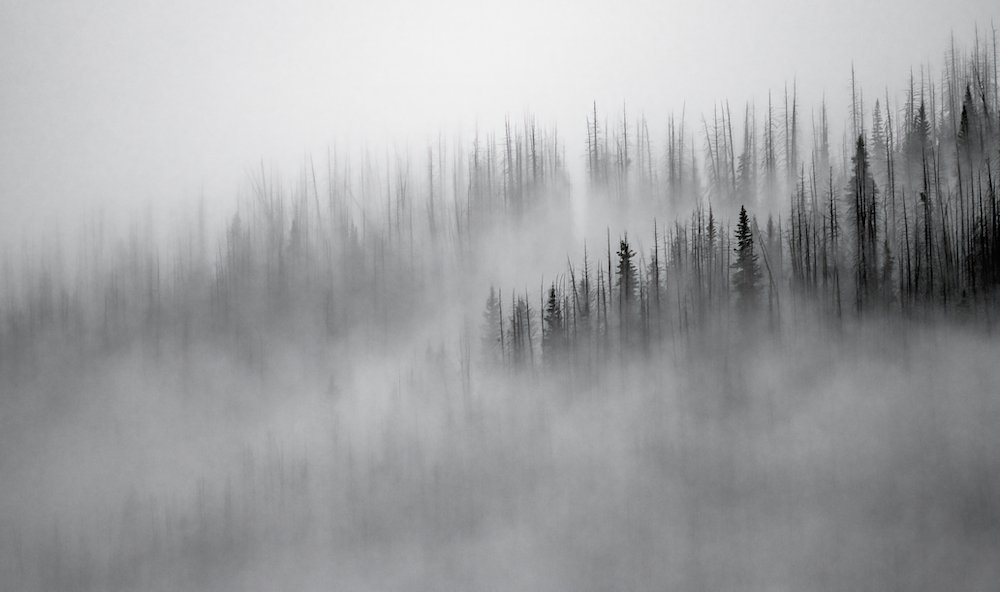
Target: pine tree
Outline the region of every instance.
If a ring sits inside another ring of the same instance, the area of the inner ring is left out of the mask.
[[[620,334],[623,345],[631,342],[634,326],[637,321],[635,313],[635,303],[638,293],[638,270],[634,261],[637,253],[631,249],[626,233],[624,238],[620,240],[620,247],[617,253],[618,261],[616,272],[619,297],[618,304],[619,308]]]
[[[849,187],[849,214],[854,234],[856,304],[859,311],[878,291],[880,282],[878,256],[878,190],[872,175],[868,154],[863,136],[859,135],[857,139],[855,154],[853,158],[853,172]]]
[[[556,364],[561,357],[566,345],[566,328],[561,299],[554,282],[549,289],[543,313],[542,338],[542,354],[546,364]]]
[[[737,225],[734,236],[737,245],[734,249],[737,258],[731,266],[734,271],[732,278],[733,285],[737,294],[739,304],[744,309],[749,308],[755,304],[759,294],[759,282],[761,274],[757,255],[754,250],[754,243],[748,215],[744,206],[741,206]]]
[[[957,140],[962,155],[966,162],[960,166],[972,168],[981,147],[981,139],[977,115],[976,106],[971,93],[971,87],[967,84],[965,95],[963,100]]]
[[[619,297],[624,306],[628,306],[635,298],[638,284],[637,273],[637,269],[633,260],[636,256],[636,252],[630,248],[629,242],[626,234],[624,238],[620,240],[620,247],[617,253],[619,259],[616,273],[619,292]]]
[[[930,124],[924,102],[921,102],[912,120],[906,140],[906,169],[911,186],[918,185],[923,175],[923,166],[928,156],[926,152],[929,145],[930,133]]]

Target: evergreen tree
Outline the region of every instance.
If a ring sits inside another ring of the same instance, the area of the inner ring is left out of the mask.
[[[626,233],[624,238],[620,240],[620,247],[617,253],[619,259],[616,272],[619,291],[619,298],[623,306],[629,306],[634,299],[636,295],[638,284],[638,279],[637,268],[634,262],[637,253],[630,247]]]
[[[714,261],[716,241],[718,237],[718,226],[715,220],[713,210],[710,203],[706,231],[705,249],[702,257],[707,268],[708,286],[708,295],[710,300],[712,299],[714,292],[716,266]]]
[[[741,307],[748,308],[755,304],[759,293],[759,282],[761,273],[758,261],[758,256],[755,252],[753,236],[750,226],[749,218],[744,206],[741,206],[738,222],[734,237],[737,245],[734,249],[736,259],[731,266],[734,271],[732,275],[732,281]]]
[[[981,145],[981,136],[979,136],[979,124],[977,116],[976,106],[971,93],[971,87],[967,84],[965,95],[963,100],[957,140],[961,151],[961,155],[965,160],[963,167],[971,167],[977,159]]]
[[[636,253],[630,246],[626,234],[624,239],[620,239],[620,247],[617,253],[618,261],[616,272],[617,285],[619,294],[618,303],[620,338],[623,346],[633,342],[639,320],[636,313],[638,309],[636,305],[639,285],[638,270],[635,263]]]
[[[555,364],[561,356],[566,344],[566,328],[561,299],[554,282],[549,289],[543,315],[542,338],[542,353],[544,360],[547,364]]]
[[[906,168],[911,187],[919,184],[923,176],[925,163],[930,139],[930,123],[927,114],[925,105],[922,101],[912,120],[906,142]]]
[[[854,238],[856,304],[859,310],[878,292],[880,282],[878,256],[878,189],[872,175],[868,154],[863,136],[859,135],[856,144],[856,150],[853,159],[853,172],[849,187],[849,208],[850,224],[854,233]]]

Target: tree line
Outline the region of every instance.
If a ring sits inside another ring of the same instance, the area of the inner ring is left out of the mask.
[[[990,44],[977,41],[969,52],[950,46],[938,81],[925,68],[912,78],[901,104],[887,94],[870,103],[852,78],[852,104],[838,152],[825,103],[805,119],[794,82],[769,98],[765,109],[749,103],[735,109],[726,100],[695,124],[686,112],[669,116],[662,142],[643,115],[631,116],[626,106],[605,117],[592,103],[586,117],[584,187],[576,198],[616,206],[625,202],[660,205],[691,214],[664,225],[650,219],[653,232],[644,245],[627,236],[584,248],[582,267],[569,265],[562,276],[537,294],[497,290],[488,309],[497,359],[540,361],[544,351],[617,331],[628,344],[653,342],[678,329],[687,331],[738,302],[755,301],[772,326],[809,303],[836,318],[889,310],[915,316],[945,310],[991,317],[1000,270],[1000,222],[996,194],[1000,108],[995,33]],[[558,129],[527,117],[505,121],[502,130],[428,141],[425,156],[330,149],[323,164],[309,159],[291,179],[263,170],[250,174],[239,207],[212,233],[202,209],[190,216],[190,224],[166,245],[154,242],[149,224],[136,224],[120,239],[97,217],[83,226],[76,241],[51,241],[42,249],[3,254],[0,277],[0,377],[13,382],[36,375],[45,344],[66,343],[87,354],[141,345],[154,357],[167,346],[183,351],[195,342],[220,346],[257,369],[265,367],[271,334],[311,335],[326,341],[359,330],[371,346],[388,345],[392,333],[414,321],[475,267],[490,228],[506,227],[517,233],[529,220],[549,223],[566,217],[572,205],[566,145]],[[747,208],[746,228],[741,230],[740,206]],[[759,268],[755,273],[743,264],[753,259]]]
[[[941,81],[912,75],[903,105],[892,106],[889,95],[877,98],[869,112],[851,71],[852,104],[839,162],[832,150],[825,102],[813,122],[812,146],[802,147],[796,88],[785,91],[783,116],[776,119],[771,99],[761,126],[752,104],[744,108],[742,152],[737,153],[728,102],[702,123],[705,155],[701,167],[684,133],[684,116],[669,119],[665,167],[637,169],[628,154],[645,163],[653,162],[646,143],[644,117],[631,125],[623,113],[620,125],[599,127],[596,107],[587,120],[587,180],[592,192],[618,199],[653,199],[677,204],[677,189],[685,187],[692,214],[665,227],[652,220],[653,233],[643,250],[624,233],[613,245],[609,229],[606,246],[596,262],[585,244],[582,265],[572,264],[540,292],[534,309],[532,295],[490,289],[482,326],[484,358],[508,367],[606,355],[612,350],[686,342],[693,326],[730,332],[734,326],[756,323],[774,330],[795,321],[838,322],[878,315],[900,318],[949,316],[994,324],[1000,277],[1000,213],[997,202],[997,168],[1000,161],[1000,99],[995,31],[992,45],[977,44],[963,56],[952,42]],[[769,212],[759,221],[749,210]]]

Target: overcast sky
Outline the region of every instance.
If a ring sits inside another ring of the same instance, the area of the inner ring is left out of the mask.
[[[530,108],[544,122],[556,122],[582,142],[583,122],[592,99],[611,110],[625,102],[659,122],[667,111],[711,109],[712,99],[761,100],[794,77],[807,103],[826,93],[834,107],[844,111],[852,59],[870,93],[902,90],[910,66],[940,65],[952,30],[959,40],[971,40],[976,22],[987,39],[991,20],[1000,25],[1000,4],[993,0],[822,1],[780,0],[681,2],[666,1],[440,0],[433,2],[382,0],[320,2],[316,0],[259,1],[0,0],[0,228],[9,240],[54,217],[96,208],[154,200],[162,210],[204,193],[208,200],[230,199],[251,166],[260,161],[290,167],[308,152],[322,154],[333,140],[379,144],[389,137],[419,146],[439,128],[494,127],[507,112],[517,117]],[[568,155],[583,153],[571,144]]]

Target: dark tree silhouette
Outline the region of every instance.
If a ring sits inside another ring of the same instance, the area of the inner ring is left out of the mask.
[[[616,272],[617,283],[619,290],[619,297],[624,306],[628,306],[635,298],[638,285],[638,280],[637,269],[634,260],[636,253],[629,245],[627,233],[624,238],[620,240],[620,247],[617,253],[618,259],[618,264]]]
[[[754,242],[749,220],[745,207],[741,206],[738,222],[734,235],[737,244],[734,250],[737,259],[732,263],[733,274],[732,278],[733,286],[737,295],[739,304],[744,308],[749,308],[755,304],[759,294],[760,268],[757,261],[758,257],[754,250]]]
[[[543,313],[542,340],[542,353],[545,363],[552,365],[556,364],[562,356],[566,346],[566,321],[560,296],[555,283],[553,283],[549,289]]]
[[[854,235],[854,251],[856,304],[859,311],[865,307],[878,291],[880,283],[878,257],[878,212],[878,190],[873,177],[863,135],[859,135],[856,142],[855,156],[852,160],[853,171],[849,186],[849,206],[848,210]]]

